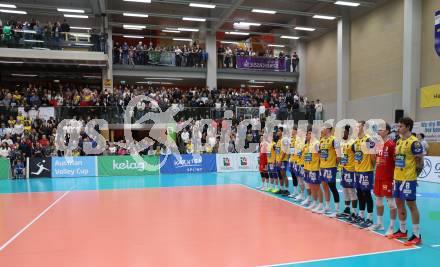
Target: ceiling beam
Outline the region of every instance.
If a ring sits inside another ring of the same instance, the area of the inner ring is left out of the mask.
[[[218,31],[223,25],[225,22],[235,11],[244,1],[245,0],[232,0],[232,6],[228,9],[223,11],[220,16],[220,20],[214,25],[214,31]]]

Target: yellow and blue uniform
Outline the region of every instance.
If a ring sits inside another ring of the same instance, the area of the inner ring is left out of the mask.
[[[321,183],[319,175],[320,167],[320,156],[318,148],[319,148],[319,143],[315,143],[313,144],[307,143],[304,147],[304,166],[305,174],[306,176],[305,181],[312,184],[319,184]]]
[[[301,145],[301,142],[296,141],[296,150],[295,148],[296,153],[296,158],[297,172],[297,176],[301,177],[301,178],[305,179],[304,166],[304,145]]]
[[[276,167],[276,157],[275,146],[275,142],[271,142],[268,146],[267,150],[268,154],[267,159],[268,157],[268,167],[269,177],[272,178],[278,178]]]
[[[286,171],[288,163],[288,157],[289,157],[288,153],[286,153],[287,148],[285,144],[283,144],[283,138],[279,138],[279,139],[276,143],[275,147],[276,155],[276,159],[277,171]]]
[[[353,145],[353,149],[355,161],[355,182],[356,188],[362,191],[367,191],[373,189],[374,172],[373,154],[367,153],[368,148],[371,149],[375,147],[375,143],[371,141],[369,137],[366,135],[361,138],[358,137],[355,141]]]
[[[341,145],[342,151],[342,155],[340,163],[342,166],[342,173],[341,186],[345,188],[354,188],[355,186],[355,154],[353,148],[354,141],[344,141]]]
[[[292,136],[290,144],[289,157],[289,169],[292,175],[292,176],[296,176],[297,171],[296,166],[296,162],[297,156],[295,152],[296,140],[296,138]]]
[[[416,167],[416,155],[423,155],[423,147],[416,137],[412,136],[404,140],[401,139],[397,141],[396,148],[394,178],[395,182],[394,183],[393,197],[409,201],[416,201],[417,174]]]
[[[320,143],[320,177],[321,181],[328,183],[336,182],[337,166],[338,162],[337,161],[337,156],[336,149],[339,149],[339,143],[336,141],[334,136],[325,137],[321,138]]]

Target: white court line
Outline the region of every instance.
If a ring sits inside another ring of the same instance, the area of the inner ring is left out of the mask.
[[[0,252],[1,252],[17,238],[25,231],[37,221],[46,213],[60,201],[68,194],[72,191],[67,191],[63,194],[57,199],[49,206],[44,210],[28,224],[24,227],[11,238],[5,243],[0,247]]]
[[[264,265],[267,266],[279,266],[304,263],[312,262],[316,262],[330,260],[347,258],[363,256],[370,255],[381,254],[410,250],[419,249],[422,247],[418,246],[414,246],[410,247],[387,251],[362,254],[353,255],[349,256],[336,257],[332,258],[327,258],[316,260],[297,262],[279,264],[271,265]],[[287,200],[282,198],[280,198],[269,193],[262,191],[256,189],[247,185],[239,184],[241,186],[246,188],[263,194],[296,206],[304,208],[304,207],[299,204]],[[373,231],[366,229],[361,229],[359,230],[364,230],[381,236],[385,238],[385,235],[378,232]],[[343,220],[337,218],[333,218],[344,223],[349,224],[351,224]],[[392,239],[395,241],[402,243],[404,243],[404,241],[396,239]],[[325,216],[326,217],[330,219],[332,219],[331,217]]]
[[[404,248],[396,250],[379,252],[366,253],[354,255],[326,258],[314,260],[300,261],[288,263],[275,264],[271,265],[267,265],[257,266],[258,267],[273,267],[291,265],[295,265],[308,263],[325,261],[332,260],[344,259],[349,258],[353,258],[365,256],[383,254],[397,252],[412,250],[419,249],[415,247],[413,248]]]

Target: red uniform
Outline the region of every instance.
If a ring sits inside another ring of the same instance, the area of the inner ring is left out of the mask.
[[[393,179],[395,164],[394,155],[395,157],[395,151],[396,145],[394,141],[390,139],[390,140],[386,141],[381,151],[378,153],[376,161],[376,173],[374,187],[374,194],[378,197],[392,197],[393,183]]]
[[[262,145],[266,143],[264,142],[263,141],[260,145],[260,149],[259,166],[259,171],[262,172],[266,172],[268,171],[267,167],[268,163],[267,150],[267,145]]]

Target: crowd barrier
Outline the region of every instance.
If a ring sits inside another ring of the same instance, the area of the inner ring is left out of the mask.
[[[238,153],[236,154],[183,154],[178,157],[174,155],[148,156],[143,156],[137,159],[131,156],[100,156],[66,157],[27,158],[26,178],[71,178],[105,176],[135,176],[165,174],[225,172],[255,172],[259,171],[259,154],[255,153]],[[428,156],[424,158],[424,168],[417,180],[421,181],[440,183],[440,157],[434,157]],[[11,165],[9,160],[5,158],[0,158],[0,179],[7,179],[11,177]]]

